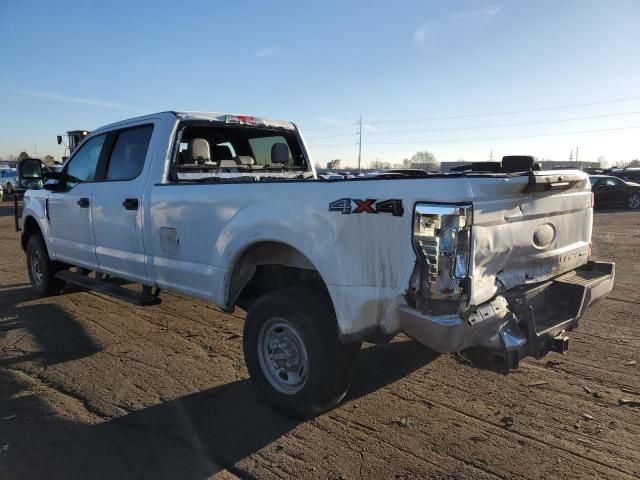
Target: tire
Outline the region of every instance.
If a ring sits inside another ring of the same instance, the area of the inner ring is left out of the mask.
[[[27,266],[30,280],[33,288],[39,296],[46,296],[58,294],[64,286],[64,282],[54,277],[57,270],[55,263],[50,260],[44,240],[40,234],[36,233],[29,238],[27,245]]]
[[[632,209],[636,209],[640,208],[640,193],[631,193],[628,199],[627,206]]]
[[[334,407],[343,399],[350,385],[353,361],[361,344],[343,345],[338,338],[336,318],[331,303],[324,293],[304,287],[293,287],[267,293],[258,298],[248,311],[244,328],[243,344],[245,360],[251,379],[272,407],[287,416],[302,419],[312,418]]]

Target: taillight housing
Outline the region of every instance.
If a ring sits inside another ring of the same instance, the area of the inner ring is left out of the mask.
[[[420,262],[420,296],[438,299],[460,300],[466,295],[465,286],[469,271],[471,248],[472,205],[449,205],[421,203],[416,205],[414,213],[413,234],[413,244]]]

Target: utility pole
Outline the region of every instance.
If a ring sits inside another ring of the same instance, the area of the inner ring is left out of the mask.
[[[490,161],[492,162],[493,160],[493,151],[491,148],[489,160]]]
[[[575,161],[578,162],[578,151],[579,147],[577,145],[576,150]]]
[[[571,150],[570,154],[569,161],[573,161],[573,150]]]
[[[362,116],[360,113],[359,124],[359,139],[358,146],[359,144],[358,159],[358,172],[362,171],[361,170],[361,160],[362,140]]]

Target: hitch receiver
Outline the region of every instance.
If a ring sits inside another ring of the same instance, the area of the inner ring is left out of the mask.
[[[569,344],[569,337],[565,335],[561,334],[553,338],[551,350],[557,353],[564,354],[568,350]]]

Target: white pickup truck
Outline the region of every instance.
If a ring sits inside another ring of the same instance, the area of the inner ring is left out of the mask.
[[[156,302],[160,288],[208,300],[228,312],[239,306],[247,311],[244,329],[244,353],[250,376],[272,405],[290,415],[307,418],[329,409],[342,399],[349,386],[353,359],[363,341],[388,341],[401,331],[439,353],[467,351],[507,371],[518,366],[519,359],[567,349],[566,332],[574,328],[587,307],[613,289],[614,264],[590,260],[593,200],[587,175],[577,171],[537,171],[520,158],[505,158],[495,171],[438,174],[410,171],[339,180],[319,179],[298,128],[292,123],[240,115],[165,112],[119,122],[92,131],[58,173],[41,173],[39,163],[26,161],[19,166],[22,177],[46,180],[43,189],[26,191],[20,224],[21,239],[33,288],[41,295],[58,293],[68,282],[141,304]],[[113,284],[111,276],[143,285],[141,292]]]

